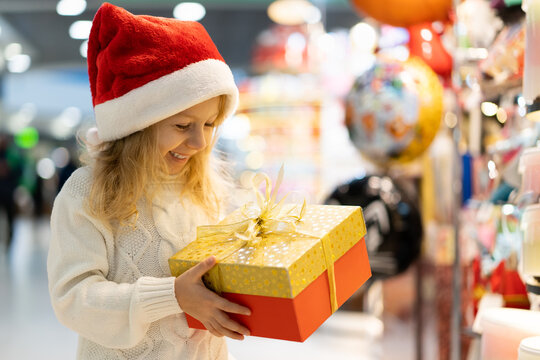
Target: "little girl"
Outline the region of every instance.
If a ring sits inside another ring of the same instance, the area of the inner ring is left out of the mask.
[[[95,15],[88,45],[88,65],[91,89],[97,127],[87,132],[88,166],[76,170],[65,184],[55,201],[51,221],[52,235],[48,260],[49,287],[53,306],[59,320],[79,334],[78,359],[228,359],[224,336],[240,340],[249,330],[228,317],[227,313],[250,314],[249,309],[230,302],[205,288],[200,277],[216,264],[212,256],[177,278],[171,276],[167,259],[195,239],[196,226],[216,222],[223,207],[226,182],[213,163],[211,155],[217,129],[224,119],[231,115],[237,105],[238,93],[232,74],[207,33],[199,23],[148,16],[137,16],[105,2]],[[188,313],[202,322],[209,331],[188,329],[184,313]]]

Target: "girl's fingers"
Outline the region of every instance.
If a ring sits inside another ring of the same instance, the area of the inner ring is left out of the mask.
[[[249,308],[240,305],[229,301],[221,297],[219,297],[218,308],[226,312],[231,313],[239,314],[248,316],[252,314]]]
[[[246,327],[231,319],[227,314],[222,312],[216,319],[220,326],[233,332],[244,335],[248,336],[250,335],[250,331]]]
[[[215,328],[212,324],[208,323],[209,324],[204,324],[204,325],[209,332],[215,336],[220,337],[224,336],[223,335],[215,329]]]
[[[193,267],[187,271],[185,272],[191,276],[192,276],[196,278],[200,278],[214,266],[216,262],[216,258],[214,256],[210,256]]]
[[[233,339],[239,340],[243,340],[244,336],[241,334],[231,330],[223,326],[216,321],[212,324],[212,325],[215,330],[221,334],[223,334],[220,336],[226,336]]]

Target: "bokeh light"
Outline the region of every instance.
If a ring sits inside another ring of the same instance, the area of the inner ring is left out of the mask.
[[[185,21],[199,21],[205,17],[206,13],[205,7],[202,4],[194,2],[184,2],[175,6],[173,12],[173,16],[177,19]]]
[[[29,149],[35,147],[39,140],[39,134],[37,129],[33,127],[25,127],[19,132],[15,135],[14,139],[16,144],[20,147],[24,149]]]
[[[63,168],[69,163],[70,157],[69,151],[64,147],[60,147],[55,149],[51,152],[51,158],[57,168]]]
[[[42,158],[37,162],[36,169],[37,175],[44,179],[49,179],[53,177],[56,171],[55,165],[52,159],[48,158]]]

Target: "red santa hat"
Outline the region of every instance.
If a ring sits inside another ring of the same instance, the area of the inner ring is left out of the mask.
[[[224,108],[226,118],[234,112],[238,102],[238,90],[235,84],[232,73],[201,23],[166,18],[132,14],[121,8],[105,2],[98,10],[94,18],[88,44],[88,69],[93,103],[98,133],[92,136],[98,136],[100,142],[118,139],[143,129],[166,118],[216,96],[225,95],[226,101]]]

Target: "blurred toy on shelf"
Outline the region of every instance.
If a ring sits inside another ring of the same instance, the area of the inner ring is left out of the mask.
[[[504,307],[528,308],[529,304],[524,283],[519,274],[518,265],[521,257],[522,237],[519,224],[519,210],[512,204],[497,205],[483,201],[470,201],[463,210],[461,216],[460,242],[461,246],[461,261],[470,267],[470,275],[464,285],[470,298],[464,305],[465,310],[470,312],[474,316],[478,310],[479,302],[486,293],[495,293],[501,295]]]
[[[274,25],[258,35],[253,49],[251,63],[252,70],[256,73],[260,74],[271,71],[276,71],[295,74],[309,72],[316,70],[316,52],[312,47],[311,37],[319,33],[325,33],[320,26],[314,25],[298,25],[292,26]]]
[[[277,172],[283,164],[287,170],[288,176],[281,186],[279,191],[284,193],[301,189],[308,202],[312,203],[321,191],[320,182],[321,133],[320,124],[321,94],[317,85],[317,79],[311,74],[305,74],[301,77],[290,74],[274,73],[250,77],[239,85],[240,93],[239,107],[235,115],[224,124],[218,146],[235,165],[235,175],[239,180],[242,187],[249,188],[250,180],[254,173],[261,171],[268,173]]]
[[[456,13],[460,28],[458,35],[458,42],[461,48],[486,48],[490,46],[498,32],[503,26],[503,22],[497,15],[488,2],[484,0],[465,0],[458,5],[456,9]]]
[[[493,43],[488,50],[488,57],[480,62],[479,67],[482,73],[497,84],[516,79],[521,80],[523,74],[525,43],[525,29],[524,22],[519,22],[504,27],[499,33]]]

